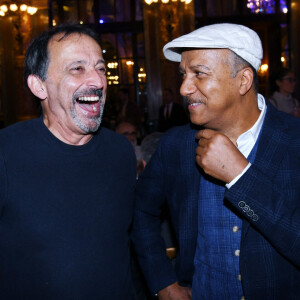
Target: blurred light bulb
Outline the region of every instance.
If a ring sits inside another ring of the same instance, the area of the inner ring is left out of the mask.
[[[18,10],[18,6],[16,4],[12,4],[9,6],[10,10],[14,12]]]

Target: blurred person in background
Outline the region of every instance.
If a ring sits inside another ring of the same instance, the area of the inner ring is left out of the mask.
[[[138,139],[140,135],[140,131],[134,122],[133,122],[129,119],[124,119],[117,123],[115,131],[120,134],[125,136],[133,146],[136,155],[137,165],[137,171],[139,175],[142,172],[143,168],[141,149],[140,145],[138,145]]]
[[[294,74],[295,73],[288,69],[284,68],[277,72],[276,72],[270,76],[270,88],[272,92],[272,96],[269,99],[273,106],[274,106],[279,110],[300,118],[300,104],[298,100],[293,97],[293,94],[295,90],[296,84],[296,79]]]
[[[163,91],[163,105],[160,107],[159,112],[159,117],[158,130],[162,132],[164,132],[169,129],[175,126],[178,126],[183,125],[188,123],[188,118],[183,106],[179,104],[174,101],[174,94],[173,90],[169,88],[165,88]]]
[[[126,88],[120,88],[118,91],[119,112],[117,119],[117,123],[119,123],[124,119],[129,121],[135,125],[136,127],[141,128],[143,117],[141,109],[139,107],[130,96],[130,91]]]

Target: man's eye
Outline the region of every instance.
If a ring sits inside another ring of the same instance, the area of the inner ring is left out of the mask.
[[[181,73],[181,71],[179,74],[182,80],[183,78],[184,80],[185,74],[186,73]]]
[[[200,71],[195,71],[195,73],[197,77],[201,77],[205,75],[206,74]]]
[[[104,67],[100,67],[99,69],[98,67],[98,71],[101,73],[105,74],[106,70]]]
[[[77,66],[70,69],[72,70],[69,71],[74,72],[78,72],[83,70],[83,67],[81,66]]]

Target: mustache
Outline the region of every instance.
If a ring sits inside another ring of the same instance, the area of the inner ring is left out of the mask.
[[[191,99],[190,97],[186,96],[183,97],[184,102],[188,105],[194,103],[203,103],[205,102],[200,99]]]
[[[103,97],[103,90],[101,89],[92,88],[88,88],[80,91],[77,91],[74,93],[72,98],[74,102],[75,101],[80,97],[89,96],[91,95],[98,96],[101,101]]]

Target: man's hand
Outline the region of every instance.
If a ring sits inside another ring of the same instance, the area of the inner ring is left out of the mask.
[[[171,285],[170,285],[158,292],[158,299],[161,300],[192,300],[192,291],[191,289],[187,287],[183,287],[178,284],[179,283],[175,283]]]
[[[226,183],[230,182],[245,169],[249,162],[247,160],[232,142],[229,138],[222,134],[209,129],[205,129],[200,131],[196,134],[196,138],[199,139],[198,146],[196,150],[196,161],[199,166],[203,169],[205,173],[213,177]]]

